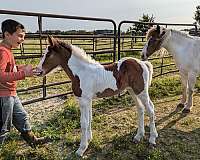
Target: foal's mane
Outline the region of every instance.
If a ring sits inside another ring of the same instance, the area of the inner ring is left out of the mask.
[[[93,59],[92,58],[91,56],[86,53],[83,49],[77,46],[63,42],[63,41],[61,42],[60,40],[59,44],[65,48],[68,49],[70,49],[72,54],[73,55],[77,58],[81,60],[82,61],[89,63],[95,64],[99,64],[99,62],[98,62]]]

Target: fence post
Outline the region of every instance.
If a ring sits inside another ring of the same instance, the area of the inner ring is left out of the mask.
[[[161,76],[163,73],[163,69],[164,57],[162,57],[161,62]]]
[[[38,16],[38,20],[39,32],[40,46],[40,51],[41,57],[43,52],[42,47],[42,17],[40,16]],[[47,97],[46,84],[46,75],[43,79],[43,85],[42,83],[43,87],[43,99],[45,99],[46,95]]]

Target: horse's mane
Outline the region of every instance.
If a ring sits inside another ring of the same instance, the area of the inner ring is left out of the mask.
[[[171,31],[172,33],[178,35],[176,36],[181,36],[187,38],[194,39],[194,37],[187,34],[183,32],[175,30],[172,29]]]
[[[171,31],[172,33],[178,35],[176,36],[181,36],[187,38],[196,39],[196,36],[195,38],[192,36],[188,35],[188,34],[177,30],[171,29],[166,29],[166,31]],[[147,40],[151,37],[154,31],[156,31],[156,27],[152,27],[147,31],[146,38]]]
[[[153,33],[156,29],[156,27],[152,27],[147,31],[146,38],[147,40],[151,37]]]

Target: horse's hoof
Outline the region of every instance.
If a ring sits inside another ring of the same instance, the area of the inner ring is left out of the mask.
[[[77,157],[82,157],[83,156],[83,152],[82,152],[79,150],[78,149],[75,153],[75,155],[79,156]]]
[[[134,144],[138,144],[140,141],[134,138],[133,137],[133,142]]]
[[[149,148],[152,149],[156,148],[156,144],[149,143]]]
[[[182,111],[182,113],[186,114],[190,113],[190,109],[184,108]]]

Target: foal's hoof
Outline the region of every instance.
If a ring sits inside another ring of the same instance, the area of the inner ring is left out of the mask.
[[[183,103],[179,103],[177,106],[177,109],[183,109],[185,107]]]
[[[133,143],[135,144],[139,144],[140,141],[134,138],[133,139]]]
[[[184,108],[182,111],[182,113],[186,114],[190,113],[190,109]]]

